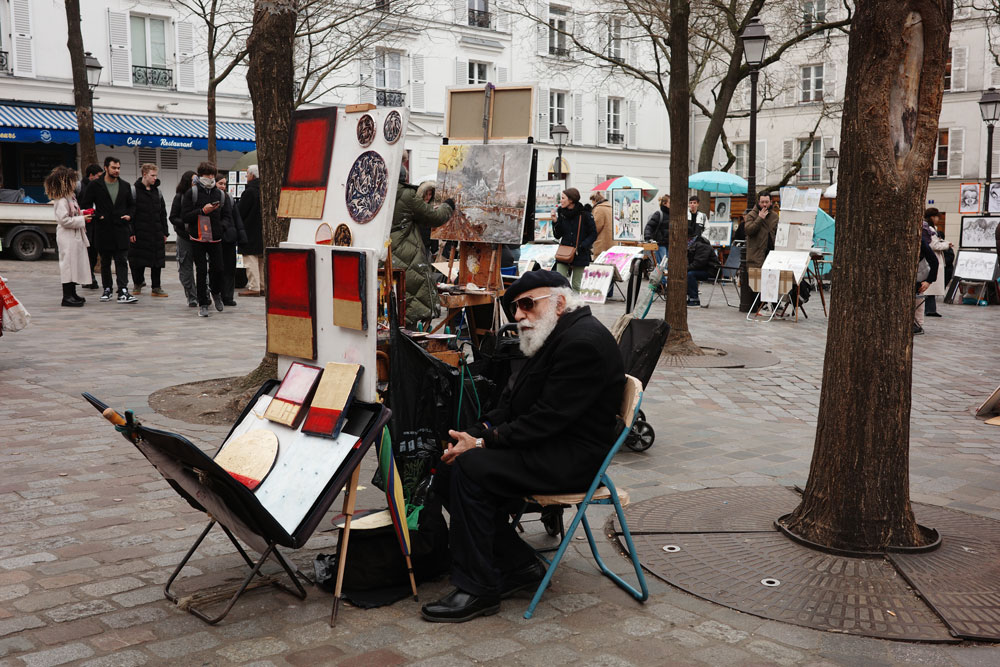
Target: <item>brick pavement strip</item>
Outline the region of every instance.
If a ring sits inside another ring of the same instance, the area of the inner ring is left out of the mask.
[[[128,408],[149,425],[182,432],[198,446],[214,451],[228,429],[168,419],[151,411],[146,397],[164,386],[243,374],[255,367],[264,350],[263,300],[246,299],[207,320],[199,320],[180,299],[148,299],[126,308],[89,299],[84,309],[58,307],[58,267],[50,254],[35,264],[0,260],[0,270],[32,314],[31,328],[0,340],[0,665],[139,665],[143,664],[378,665],[415,664],[581,665],[708,664],[891,664],[1000,665],[1000,649],[993,646],[926,646],[828,634],[743,615],[690,596],[650,577],[651,600],[640,606],[597,573],[584,542],[575,541],[531,622],[521,618],[528,596],[506,600],[500,614],[462,626],[444,628],[421,621],[411,600],[373,611],[342,607],[337,629],[327,625],[331,597],[311,588],[304,603],[268,589],[249,593],[220,626],[210,627],[163,600],[160,586],[204,524],[204,516],[179,499],[139,453],[112,430],[78,394],[88,390],[119,409]],[[731,308],[689,310],[690,330],[700,344],[726,349],[727,344],[772,352],[780,363],[760,370],[658,367],[647,389],[643,407],[658,438],[647,453],[621,452],[610,472],[619,485],[630,489],[633,502],[690,489],[744,485],[802,484],[806,481],[815,431],[827,320],[815,312],[800,322],[749,323]],[[969,411],[1000,383],[994,368],[980,360],[1000,358],[996,309],[940,305],[944,318],[927,323],[927,335],[915,340],[910,460],[913,498],[1000,519],[1000,430],[971,419]],[[221,535],[214,536],[176,584],[186,591],[243,575],[243,564]],[[318,550],[331,551],[332,535],[323,533],[289,557],[307,573]],[[432,600],[448,588],[444,581],[421,585],[421,600]],[[190,356],[187,343],[194,331],[213,356]],[[619,301],[594,309],[606,324],[623,310]],[[181,293],[172,261],[163,274],[167,292]],[[379,492],[369,486],[360,495],[362,506],[381,504]],[[627,563],[607,555],[615,571],[627,573]],[[374,467],[369,459],[361,475],[368,480]],[[976,341],[976,355],[967,355],[968,341]]]

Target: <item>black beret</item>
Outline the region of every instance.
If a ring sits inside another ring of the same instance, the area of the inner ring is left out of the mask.
[[[570,282],[566,277],[554,270],[540,269],[526,272],[519,277],[506,291],[502,299],[504,308],[510,313],[512,302],[522,294],[530,290],[541,287],[563,288],[570,287]]]

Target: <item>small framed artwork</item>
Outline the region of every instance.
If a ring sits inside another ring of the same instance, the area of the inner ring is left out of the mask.
[[[715,221],[730,221],[731,209],[731,198],[725,197],[726,198],[719,197],[715,199],[715,209],[712,220]]]
[[[265,309],[267,328],[267,352],[311,360],[316,358],[315,252],[311,249],[267,248],[265,252],[265,261],[267,268],[267,300]]]
[[[996,232],[1000,217],[963,216],[961,220],[961,233],[959,247],[964,248],[981,248],[996,249]]]
[[[957,255],[955,263],[954,273],[955,277],[973,280],[992,281],[996,273],[997,255],[992,252],[984,252],[965,250],[960,250]]]
[[[729,220],[724,221],[711,221],[706,224],[704,235],[713,246],[727,247],[731,244],[732,224]]]
[[[975,214],[980,212],[981,192],[981,184],[977,183],[962,183],[960,186],[959,212],[963,214]]]
[[[988,212],[992,214],[996,213],[1000,213],[1000,183],[991,183],[989,187],[988,198]]]

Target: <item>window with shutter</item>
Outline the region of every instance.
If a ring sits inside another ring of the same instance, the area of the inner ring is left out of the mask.
[[[948,149],[948,171],[947,175],[952,178],[962,178],[964,169],[964,128],[952,128],[949,130]]]
[[[801,167],[799,171],[797,180],[800,182],[819,182],[822,178],[822,139],[818,138],[812,139],[800,139],[798,142],[798,152],[802,154]]]
[[[783,159],[783,172],[782,177],[792,169],[792,165],[795,158],[794,152],[795,148],[795,142],[791,139],[787,139],[783,141],[783,149],[782,153]]]
[[[362,55],[359,59],[359,103],[375,103],[374,57],[371,52]]]
[[[800,68],[801,75],[800,96],[800,101],[804,103],[822,101],[824,93],[824,65],[811,65]]]
[[[109,40],[109,62],[112,85],[132,86],[129,13],[108,10]]]
[[[605,109],[606,119],[607,135],[606,140],[608,145],[621,146],[625,143],[623,113],[624,101],[620,98],[607,98],[607,104]]]
[[[550,138],[550,122],[549,118],[550,106],[550,93],[548,88],[539,87],[537,90],[537,102],[536,107],[538,111],[537,141],[548,141]]]
[[[31,77],[35,76],[35,60],[32,27],[32,17],[31,0],[11,0],[10,8],[12,23],[12,30],[11,34],[13,59],[12,70],[14,75],[19,76]]]
[[[548,20],[549,8],[547,2],[535,2],[535,16],[538,20],[536,27],[536,52],[540,55],[548,55],[549,51],[549,31]]]
[[[603,96],[598,96],[597,121],[597,142],[598,146],[606,146],[608,142],[607,118],[608,98]]]
[[[949,137],[949,130],[945,129],[939,129],[938,134],[938,140],[931,172],[931,176],[940,177],[948,177]]]
[[[759,183],[763,183],[767,181],[767,162],[766,158],[767,150],[767,144],[766,140],[757,140],[755,163],[755,180]]]
[[[951,69],[950,86],[949,90],[955,92],[966,91],[967,82],[968,47],[962,46],[951,48]]]
[[[635,148],[637,144],[637,127],[638,103],[635,101],[627,101],[627,109],[626,144],[627,148]]]
[[[177,149],[172,149],[160,148],[159,163],[161,170],[178,170],[179,152]]]
[[[581,145],[584,143],[583,136],[583,131],[584,127],[583,120],[584,99],[582,94],[573,94],[573,123],[571,129],[572,134],[570,138],[572,143],[576,145]],[[997,162],[998,166],[1000,166],[1000,162]]]
[[[509,80],[509,68],[502,66],[497,66],[497,83],[507,83]]]
[[[425,69],[424,56],[417,54],[410,55],[411,71],[410,94],[410,108],[415,111],[423,111],[425,108]]]
[[[984,59],[986,75],[985,79],[987,88],[991,87],[1000,89],[1000,66],[997,62],[998,58],[992,51],[988,43]],[[990,39],[992,40],[995,38],[991,36]]]
[[[561,125],[566,126],[567,93],[560,91],[550,91],[548,96],[549,100],[549,134],[551,137],[551,129],[557,125]]]
[[[748,175],[749,146],[748,142],[740,142],[732,144],[732,150],[735,156],[734,173],[742,178],[747,179]],[[718,159],[715,164],[721,164]]]
[[[469,84],[469,65],[468,61],[457,58],[455,64],[455,84],[459,86],[464,86]]]
[[[834,102],[837,98],[836,94],[837,82],[837,74],[836,63],[831,61],[824,64],[823,68],[823,99],[827,102]]]
[[[195,31],[192,23],[180,21],[175,24],[177,58],[177,90],[181,91],[192,92],[196,91],[195,63],[196,59],[195,48]]]

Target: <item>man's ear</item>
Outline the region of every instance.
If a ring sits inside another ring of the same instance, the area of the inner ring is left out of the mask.
[[[565,295],[561,294],[557,296],[556,311],[557,316],[561,316],[565,312],[566,304],[566,299]]]

